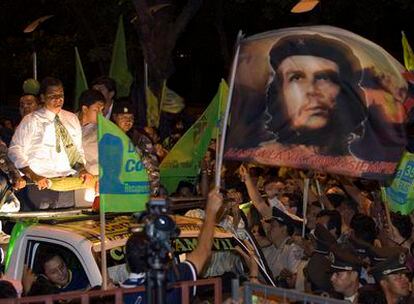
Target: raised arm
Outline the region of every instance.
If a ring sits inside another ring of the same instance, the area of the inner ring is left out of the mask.
[[[223,203],[223,198],[218,189],[214,189],[208,194],[208,199],[205,210],[205,216],[204,221],[199,234],[197,246],[191,253],[187,255],[187,260],[191,262],[195,266],[197,273],[201,272],[208,258],[210,257],[213,240],[216,221],[216,216],[218,211],[221,207]]]
[[[262,216],[263,217],[269,217],[273,214],[272,213],[271,207],[268,206],[265,201],[261,196],[249,173],[247,168],[242,164],[239,169],[239,173],[242,180],[245,184],[250,198],[253,204]]]

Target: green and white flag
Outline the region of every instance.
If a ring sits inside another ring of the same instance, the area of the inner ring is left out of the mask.
[[[207,108],[197,121],[187,131],[179,140],[163,160],[160,166],[161,183],[166,187],[170,194],[175,191],[180,181],[185,181],[194,182],[200,172],[201,162],[208,148],[209,143],[215,134],[220,120],[220,116],[222,105],[226,103],[227,97],[228,87],[224,80],[220,84],[218,91],[213,99]]]
[[[100,114],[98,117],[98,129],[99,177],[100,209],[104,212],[132,212],[145,210],[146,204],[150,198],[150,190],[148,174],[143,164],[142,160],[135,147],[128,136],[112,122],[106,119]]]

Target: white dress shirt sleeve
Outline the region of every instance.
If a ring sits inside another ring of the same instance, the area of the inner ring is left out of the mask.
[[[8,155],[11,161],[15,164],[16,168],[20,169],[29,166],[28,154],[27,152],[31,145],[31,140],[33,137],[34,131],[36,127],[34,122],[28,118],[28,114],[20,123],[16,129],[9,147],[8,151]]]

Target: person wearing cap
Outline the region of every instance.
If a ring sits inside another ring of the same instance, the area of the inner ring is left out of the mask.
[[[264,220],[267,224],[266,231],[267,236],[272,243],[272,245],[263,249],[263,253],[268,264],[275,278],[279,281],[279,285],[285,287],[295,287],[295,278],[303,256],[303,249],[295,243],[292,238],[296,228],[301,227],[302,223],[299,218],[284,212],[274,206],[272,209],[272,216]]]
[[[330,255],[331,263],[330,271],[331,275],[330,279],[333,287],[335,291],[343,295],[344,299],[352,303],[355,303],[357,296],[358,290],[361,286],[359,278],[361,270],[363,264],[361,260],[357,257],[356,253],[350,248],[337,245],[332,247]]]
[[[360,60],[347,44],[335,38],[319,34],[292,34],[279,38],[269,51],[269,63],[272,69],[266,90],[266,128],[274,139],[262,141],[261,145],[275,142],[300,148],[305,152],[333,156],[348,156],[371,161],[398,161],[401,157],[401,144],[405,145],[405,128],[401,120],[405,117],[400,106],[391,114],[385,97],[390,95],[383,85],[380,90],[367,86],[362,88],[362,82],[376,81],[375,70],[370,74],[363,69]],[[384,151],[382,142],[384,138],[393,139],[395,146]],[[372,153],[377,148],[382,153]]]
[[[330,248],[336,244],[336,237],[324,225],[316,224],[315,229],[311,231],[310,236],[309,234],[311,240],[314,245],[313,251],[312,251],[304,269],[305,281],[310,284],[309,289],[315,294],[326,294],[330,295],[334,294],[329,272],[331,263],[329,259]]]
[[[401,303],[405,298],[409,296],[410,292],[410,283],[407,274],[409,273],[409,269],[406,266],[406,254],[396,251],[394,255],[377,264],[371,268],[370,273],[374,276],[375,280],[380,286],[384,293],[388,304],[392,304]]]
[[[360,62],[349,47],[337,40],[315,35],[298,35],[283,37],[274,44],[269,53],[270,64],[274,71],[267,93],[267,106],[271,119],[268,125],[270,131],[274,132],[276,141],[289,144],[301,144],[314,147],[320,154],[339,155],[348,155],[348,136],[357,130],[364,118],[364,107],[358,95],[360,91],[358,84],[360,76]],[[351,89],[345,91],[345,87]]]
[[[342,221],[341,214],[336,210],[330,210],[324,209],[319,212],[316,217],[316,224],[319,224],[325,227],[331,234],[336,240],[339,240],[341,236],[342,232]]]
[[[159,193],[160,183],[159,162],[153,145],[150,139],[142,132],[134,128],[135,116],[135,110],[128,98],[119,98],[114,105],[112,111],[112,119],[121,130],[128,135],[142,156],[143,163],[149,174],[151,189],[151,194],[156,197]]]

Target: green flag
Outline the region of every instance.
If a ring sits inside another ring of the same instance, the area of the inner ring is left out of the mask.
[[[220,134],[222,120],[223,120],[226,109],[228,94],[229,89],[227,83],[222,79],[220,84],[218,93],[216,93],[220,95],[218,96],[219,102],[219,121],[215,128],[214,132],[213,133],[213,138],[217,139],[219,134]]]
[[[182,111],[185,107],[184,99],[175,92],[167,87],[166,86],[165,96],[162,103],[162,109],[160,109],[164,112],[176,114]]]
[[[98,117],[99,167],[99,179],[100,207],[103,212],[124,212],[141,211],[146,208],[145,204],[149,201],[150,195],[149,180],[148,175],[141,158],[138,154],[134,145],[126,134],[113,123],[105,118],[100,114]]]
[[[382,195],[383,199],[389,206],[392,211],[397,212],[401,212],[402,215],[410,214],[414,209],[414,154],[405,151],[399,165],[395,176],[391,183],[388,187],[382,187]]]
[[[160,166],[161,183],[165,186],[170,193],[175,191],[180,180],[194,182],[200,172],[200,168],[201,162],[208,148],[208,145],[218,124],[220,117],[220,105],[225,103],[224,98],[228,89],[226,84],[223,80],[220,84],[219,89],[215,96],[207,108],[198,120],[194,124],[179,140],[163,160]]]
[[[407,70],[412,71],[414,71],[414,54],[412,49],[408,42],[408,41],[404,32],[402,32],[402,43],[404,59],[404,64]]]
[[[88,89],[88,86],[85,74],[83,68],[79,53],[77,47],[75,47],[75,59],[76,65],[75,86],[75,92],[74,97],[75,95],[74,106],[74,111],[78,111],[79,109],[79,98],[82,92]]]
[[[117,97],[125,97],[129,95],[130,87],[132,83],[133,78],[128,69],[128,63],[127,56],[125,35],[122,15],[120,15],[119,22],[117,32],[113,48],[111,65],[110,66],[109,76],[115,80],[117,84]]]
[[[157,97],[155,96],[149,87],[147,87],[146,90],[146,96],[147,110],[146,108],[147,125],[151,127],[155,127],[158,128],[160,116],[159,105]]]

